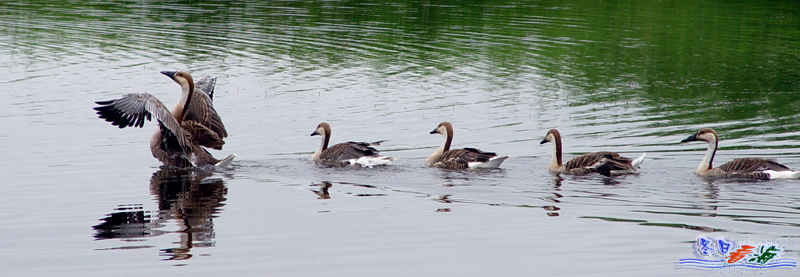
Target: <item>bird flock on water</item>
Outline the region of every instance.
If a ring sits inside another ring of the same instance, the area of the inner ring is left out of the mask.
[[[181,98],[171,110],[153,95],[145,92],[124,94],[121,98],[105,101],[97,101],[95,109],[99,117],[120,128],[144,126],[144,121],[151,121],[154,117],[158,123],[158,128],[152,136],[150,142],[150,149],[153,156],[166,166],[180,167],[216,166],[229,167],[237,154],[233,154],[218,160],[207,149],[221,150],[228,134],[219,115],[213,105],[213,100],[216,78],[205,75],[195,81],[190,74],[184,71],[161,71],[181,87]],[[704,128],[680,142],[702,141],[708,143],[706,154],[695,172],[698,176],[724,178],[767,179],[800,178],[800,171],[794,171],[772,159],[752,157],[737,158],[715,167],[713,162],[719,143],[719,135],[711,128]],[[645,159],[646,153],[634,159],[621,156],[618,152],[601,151],[584,154],[563,162],[561,133],[556,129],[550,129],[540,144],[550,143],[553,147],[553,153],[549,163],[549,171],[556,174],[583,175],[596,173],[608,176],[637,173]],[[310,136],[321,136],[321,144],[311,157],[315,163],[331,166],[352,166],[369,167],[390,165],[395,158],[381,155],[376,148],[384,141],[368,142],[347,142],[330,145],[331,127],[328,122],[321,122]],[[454,130],[451,122],[442,122],[429,133],[443,135],[443,142],[423,163],[430,167],[461,170],[467,169],[498,168],[509,156],[483,151],[477,148],[451,148]]]

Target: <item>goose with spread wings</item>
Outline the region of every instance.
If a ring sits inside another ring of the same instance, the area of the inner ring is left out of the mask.
[[[143,127],[145,120],[151,121],[154,116],[159,123],[159,128],[150,139],[150,147],[152,155],[166,166],[186,167],[207,165],[228,166],[236,155],[232,154],[220,160],[213,157],[204,147],[220,150],[224,144],[224,140],[228,135],[220,117],[212,105],[213,94],[216,79],[205,75],[195,82],[190,74],[184,71],[161,71],[175,82],[181,86],[182,97],[171,111],[157,97],[145,92],[127,94],[118,99],[96,102],[99,106],[94,108],[101,119],[105,120],[120,128],[131,127]]]

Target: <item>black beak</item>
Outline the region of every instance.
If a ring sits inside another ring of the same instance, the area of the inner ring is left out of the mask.
[[[681,143],[686,142],[694,141],[698,141],[697,137],[696,136],[697,134],[696,133],[682,140]]]
[[[174,77],[177,72],[178,71],[161,71],[160,73],[165,75],[171,78],[175,78]]]
[[[543,139],[540,143],[540,144],[544,144],[548,142],[546,139]]]
[[[439,132],[435,129],[433,130],[428,134],[436,134]]]
[[[310,136],[314,136],[319,134],[315,131],[311,133]]]

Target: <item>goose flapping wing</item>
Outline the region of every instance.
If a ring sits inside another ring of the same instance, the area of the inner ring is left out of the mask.
[[[182,130],[191,137],[193,142],[198,145],[214,149],[221,150],[225,142],[219,135],[219,134],[215,132],[199,122],[191,120],[185,120],[180,123]]]
[[[195,82],[195,88],[200,90],[207,94],[210,97],[208,98],[213,100],[213,98],[214,90],[216,81],[216,77],[211,77],[208,75],[204,75]]]
[[[145,92],[139,93],[129,93],[118,99],[96,102],[99,106],[94,108],[99,116],[101,118],[120,128],[131,127],[131,126],[143,128],[145,119],[150,121],[153,116],[158,120],[162,129],[165,128],[173,134],[182,148],[187,149],[189,142],[180,125],[165,105],[158,99],[154,96]]]
[[[196,88],[194,93],[192,93],[192,98],[188,100],[190,102],[187,108],[184,112],[183,121],[194,121],[199,123],[199,126],[203,126],[216,134],[220,140],[228,136],[228,134],[217,111],[213,107],[212,100],[210,96],[203,91]],[[192,133],[192,135],[196,137],[205,135],[204,132],[199,133]],[[211,147],[206,145],[200,144],[204,146]],[[198,141],[203,140],[198,138]]]

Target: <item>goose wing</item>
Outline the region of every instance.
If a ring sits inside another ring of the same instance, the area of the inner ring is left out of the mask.
[[[99,106],[94,108],[101,119],[105,120],[120,128],[135,126],[136,127],[143,127],[145,119],[150,121],[153,116],[159,121],[162,132],[168,131],[173,134],[182,148],[187,149],[189,142],[180,125],[164,104],[154,96],[145,92],[140,93],[129,93],[118,99],[96,102]]]
[[[207,94],[210,97],[208,98],[213,100],[214,89],[215,87],[216,79],[215,77],[211,77],[208,75],[204,75],[195,82],[195,88],[200,90]]]
[[[612,171],[625,172],[635,172],[636,169],[632,163],[633,161],[632,159],[620,156],[618,154],[615,156],[608,154],[604,154],[599,161],[595,164],[593,166],[596,170],[599,173],[606,176],[611,176]]]
[[[370,145],[378,145],[374,143],[360,142],[345,142],[347,143],[342,143],[331,146],[321,153],[320,158],[324,160],[341,161],[356,159],[367,156],[378,156],[380,152]]]
[[[624,157],[615,152],[605,151],[589,153],[574,158],[567,162],[564,166],[571,174],[579,175],[597,172],[606,176],[610,176],[612,171],[622,171],[635,170],[632,165],[632,159]]]
[[[202,89],[195,88],[195,93],[191,93],[193,98],[189,99],[190,103],[184,113],[183,120],[198,122],[194,125],[206,127],[200,128],[200,132],[192,134],[198,142],[203,141],[212,141],[213,143],[206,144],[200,143],[198,144],[208,147],[219,149],[224,142],[222,139],[228,136],[227,132],[218,113],[213,107],[211,95]],[[210,79],[205,76],[198,82],[203,81],[202,85],[213,92],[213,81],[204,81],[204,79]],[[215,133],[217,135],[204,138],[201,137],[207,136],[208,131]]]
[[[199,122],[191,120],[185,120],[181,122],[181,126],[186,133],[191,134],[194,142],[199,145],[219,150],[221,150],[225,142],[224,141],[217,132],[215,132],[211,129],[204,125]]]
[[[574,158],[570,160],[564,165],[565,169],[570,170],[576,169],[580,168],[593,167],[604,158],[612,161],[617,160],[623,161],[627,158],[621,157],[618,153],[614,152],[607,151],[598,152],[588,153]],[[631,161],[628,158],[628,163]]]
[[[766,159],[766,163],[764,165],[768,170],[781,171],[790,171],[792,170],[788,167],[784,165],[777,162],[776,160],[772,159]]]
[[[438,167],[458,169],[464,169],[469,167],[469,163],[474,162],[488,162],[491,158],[496,156],[496,153],[482,151],[476,148],[464,148],[462,149],[455,149],[444,152],[432,163],[433,166]]]
[[[747,157],[749,158],[740,158],[734,159],[719,166],[719,169],[725,172],[739,174],[756,172],[765,170],[786,171],[790,171],[790,169],[784,165],[778,163],[774,160],[770,159]]]

